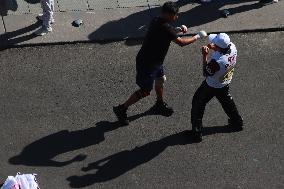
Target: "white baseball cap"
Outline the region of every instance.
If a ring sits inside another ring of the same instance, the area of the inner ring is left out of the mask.
[[[213,43],[219,47],[224,49],[228,47],[231,41],[230,42],[230,37],[225,33],[220,33],[218,34],[211,34],[209,35],[209,39],[210,43]]]

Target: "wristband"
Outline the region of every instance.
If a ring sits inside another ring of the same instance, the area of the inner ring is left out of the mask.
[[[193,37],[197,39],[196,40],[200,38],[200,35],[198,34]]]

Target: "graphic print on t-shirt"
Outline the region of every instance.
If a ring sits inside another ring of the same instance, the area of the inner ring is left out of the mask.
[[[229,84],[230,84],[231,80],[232,80],[235,69],[235,66],[237,62],[237,50],[234,44],[232,42],[230,45],[230,50],[228,54],[223,54],[217,51],[212,54],[211,59],[215,59],[218,64],[220,68],[219,70],[210,75],[210,74],[207,76],[206,81],[208,85],[214,88],[221,88]]]

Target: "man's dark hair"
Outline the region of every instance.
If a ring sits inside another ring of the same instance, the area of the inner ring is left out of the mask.
[[[174,2],[169,1],[165,3],[164,3],[162,7],[162,13],[175,14],[177,14],[179,12],[179,8],[177,4]]]

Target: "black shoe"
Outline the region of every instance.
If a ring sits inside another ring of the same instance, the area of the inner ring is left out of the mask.
[[[119,122],[123,125],[129,125],[129,122],[127,118],[127,108],[126,108],[122,105],[118,105],[120,106],[113,107],[113,110],[118,119]]]
[[[151,109],[154,113],[168,117],[172,115],[174,113],[173,108],[172,108],[167,105],[168,104],[162,101],[157,101],[156,103]]]
[[[200,132],[192,131],[192,138],[194,142],[202,142],[202,133]]]
[[[238,121],[233,121],[232,119],[228,119],[228,126],[234,130],[237,131],[242,131],[243,129],[243,120],[242,119]]]

